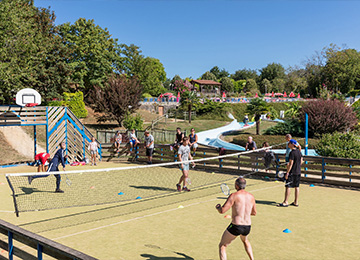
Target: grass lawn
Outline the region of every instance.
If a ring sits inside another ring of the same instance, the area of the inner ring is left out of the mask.
[[[181,120],[177,120],[177,122],[176,122],[171,119],[172,121],[168,120],[168,123],[166,124],[163,122],[159,123],[156,127],[158,129],[173,130],[175,131],[177,127],[181,127],[182,131],[186,130],[187,133],[190,133],[190,128],[195,128],[195,132],[199,132],[220,127],[225,125],[229,123],[225,121],[211,120],[192,120],[191,124],[187,121]]]

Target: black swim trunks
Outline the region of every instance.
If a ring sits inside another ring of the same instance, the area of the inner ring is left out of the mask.
[[[231,223],[228,227],[227,229],[232,235],[237,236],[241,235],[246,236],[250,233],[251,225],[236,225]]]

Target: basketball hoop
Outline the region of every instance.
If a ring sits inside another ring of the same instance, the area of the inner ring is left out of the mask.
[[[20,106],[27,107],[33,107],[41,104],[41,97],[39,93],[36,90],[28,88],[27,88],[20,90],[16,95],[16,104]]]

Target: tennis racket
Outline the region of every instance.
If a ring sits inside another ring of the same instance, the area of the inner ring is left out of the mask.
[[[284,171],[279,171],[278,174],[279,179],[280,178],[284,178],[285,174]]]
[[[69,186],[71,186],[72,183],[70,179],[68,178],[67,174],[65,174],[66,180],[66,184]]]
[[[230,190],[227,184],[226,183],[222,183],[220,186],[221,190],[223,193],[224,194],[227,196],[231,195],[230,194]]]

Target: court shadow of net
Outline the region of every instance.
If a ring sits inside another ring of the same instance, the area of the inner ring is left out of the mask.
[[[145,259],[146,260],[194,260],[194,258],[190,257],[185,254],[177,252],[173,252],[178,255],[182,257],[160,257],[150,254],[141,254],[140,256],[144,257]]]
[[[23,194],[18,194],[15,196],[19,197],[17,196],[28,195],[34,193],[53,193],[53,191],[51,192],[52,191],[48,191],[38,190],[37,188],[21,187],[19,188],[25,193]]]
[[[91,210],[87,210],[76,213],[64,215],[47,219],[20,224],[19,226],[33,232],[38,233],[70,227],[93,222],[101,220],[115,218],[115,217],[124,216],[152,209],[170,205],[193,199],[197,199],[221,192],[217,183],[210,186],[202,187],[195,189],[190,192],[173,192],[164,195],[146,199],[114,204],[110,205],[103,205]]]
[[[278,204],[278,202],[273,201],[259,200],[255,200],[256,202],[256,204],[269,205],[274,206]]]
[[[129,187],[137,189],[153,190],[160,191],[176,191],[176,189],[167,188],[163,187],[155,186],[141,186],[129,185]]]

